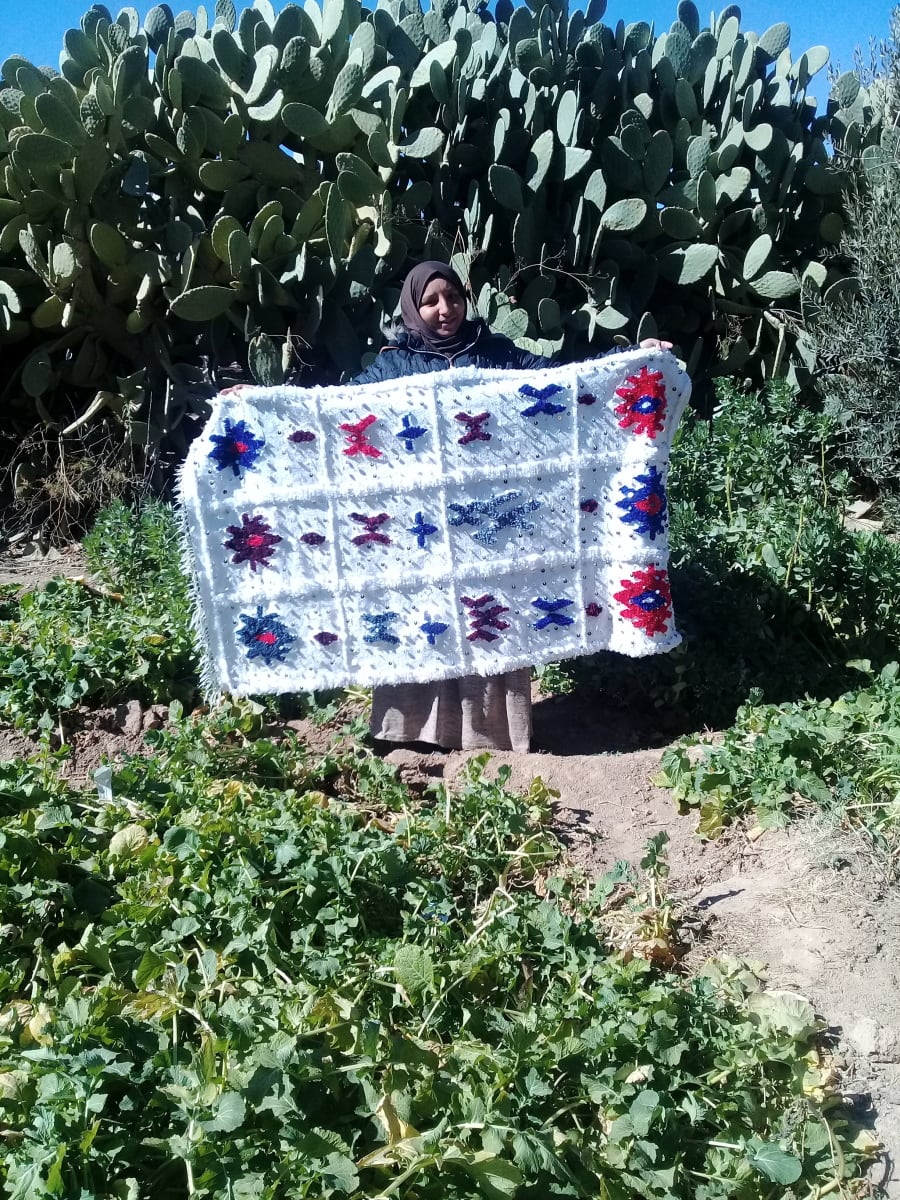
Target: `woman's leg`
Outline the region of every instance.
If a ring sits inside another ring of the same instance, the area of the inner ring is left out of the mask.
[[[461,679],[422,684],[382,685],[373,689],[371,732],[375,738],[398,743],[423,742],[449,749],[510,749],[521,752],[528,752],[531,735],[531,698],[530,669],[522,669],[489,677],[469,676]]]

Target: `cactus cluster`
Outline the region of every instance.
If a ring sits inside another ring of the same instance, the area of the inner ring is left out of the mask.
[[[855,152],[878,139],[865,92],[853,75],[841,75],[820,107],[808,89],[829,58],[823,46],[793,57],[784,23],[760,35],[740,30],[740,11],[731,4],[703,28],[693,0],[682,0],[671,28],[658,34],[646,23],[603,25],[605,0],[570,13],[564,0],[518,6],[499,0],[492,15],[479,0],[380,0],[372,12],[355,0],[311,0],[275,11],[269,0],[257,0],[238,17],[232,0],[216,0],[214,8],[176,14],[165,4],[113,13],[96,3],[65,36],[59,72],[12,56],[0,68],[0,336],[11,375],[5,395],[60,429],[103,415],[121,422],[132,440],[182,451],[216,366],[246,359],[259,379],[273,383],[304,361],[311,379],[356,370],[396,310],[402,275],[420,257],[449,257],[468,283],[476,309],[494,326],[541,353],[580,352],[660,331],[677,342],[693,369],[709,361],[726,318],[738,327],[722,369],[802,370],[804,349],[785,310],[797,309],[801,291],[823,298],[849,285],[838,252],[847,175],[828,155],[828,139],[839,139]]]

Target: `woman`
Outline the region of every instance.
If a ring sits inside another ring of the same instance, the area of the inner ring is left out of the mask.
[[[509,749],[528,752],[531,735],[531,695],[530,670],[526,668],[484,678],[476,676],[424,684],[381,685],[373,689],[371,728],[374,738],[395,743],[422,742],[448,749]],[[436,260],[417,264],[405,279],[400,299],[402,326],[395,339],[353,383],[370,383],[457,367],[516,369],[544,369],[553,363],[519,348],[508,338],[491,332],[482,320],[468,320],[464,286],[452,268]],[[641,343],[642,348],[671,348],[671,343],[649,338]]]

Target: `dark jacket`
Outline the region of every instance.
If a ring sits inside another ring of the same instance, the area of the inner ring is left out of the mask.
[[[401,329],[395,342],[383,349],[373,363],[350,382],[363,384],[390,380],[421,373],[429,373],[453,367],[466,367],[537,370],[555,365],[553,360],[532,354],[519,348],[508,337],[491,332],[482,320],[474,322],[473,342],[453,358],[428,350],[421,341],[405,329]]]

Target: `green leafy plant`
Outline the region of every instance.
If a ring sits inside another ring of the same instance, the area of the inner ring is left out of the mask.
[[[0,1100],[5,1146],[0,1172],[9,1200],[55,1195],[209,1200],[226,1195],[286,1200],[326,1196],[509,1200],[554,1193],[582,1197],[768,1198],[775,1184],[826,1188],[853,1175],[862,1145],[841,1114],[814,1045],[817,1025],[808,1004],[764,993],[748,972],[721,965],[692,980],[661,974],[642,958],[611,954],[592,909],[557,866],[558,845],[547,827],[549,791],[538,781],[520,798],[484,775],[486,756],[470,760],[457,788],[414,801],[388,765],[354,746],[317,756],[293,738],[257,737],[258,712],[242,703],[195,722],[174,713],[174,729],[155,735],[155,754],[107,770],[101,795],[62,784],[51,764],[0,764]],[[657,883],[664,872],[659,844],[648,863]]]
[[[187,582],[180,570],[177,520],[170,506],[150,501],[135,511],[118,503],[102,513],[84,546],[90,571],[99,584],[87,581],[56,580],[13,600],[11,594],[0,617],[0,711],[6,721],[29,728],[45,716],[54,722],[58,713],[83,702],[104,703],[132,697],[166,703],[172,696],[188,700],[196,691],[197,670],[190,625],[190,605]]]
[[[893,861],[900,832],[900,688],[897,663],[888,664],[870,683],[831,700],[805,700],[792,704],[743,706],[735,722],[715,745],[695,735],[664,752],[660,779],[682,806],[698,808],[700,834],[712,838],[734,819],[751,813],[763,829],[783,825],[796,813],[820,810],[865,829],[881,848],[889,850]]]

